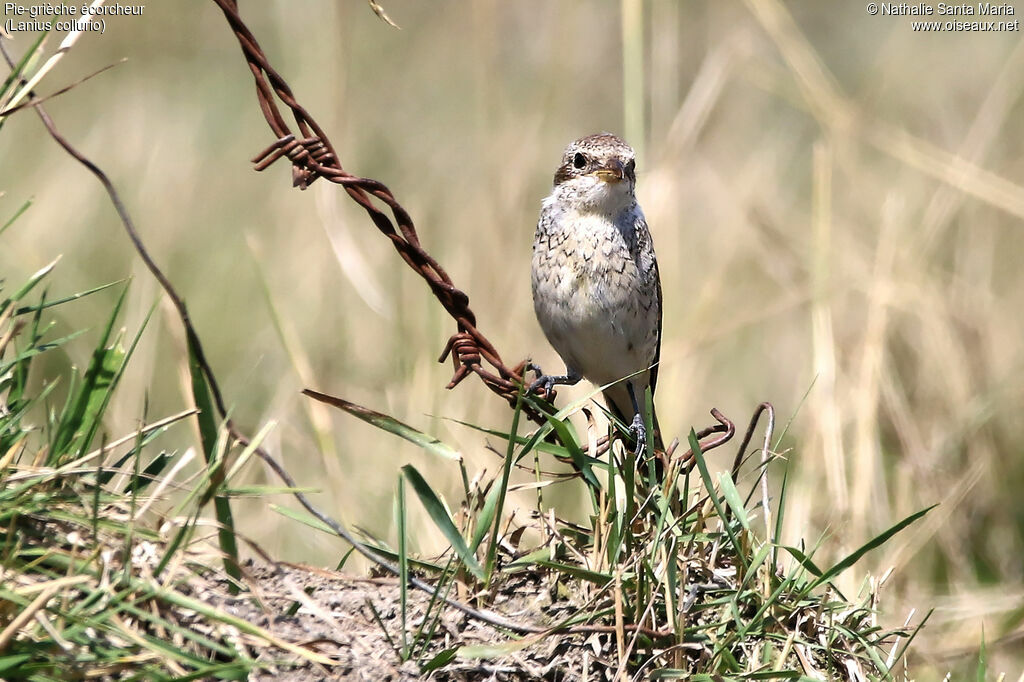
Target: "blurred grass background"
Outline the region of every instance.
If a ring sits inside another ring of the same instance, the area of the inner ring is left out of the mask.
[[[565,143],[600,129],[624,134],[639,150],[639,191],[660,256],[666,308],[658,400],[663,429],[672,436],[707,424],[713,406],[743,426],[757,402],[772,400],[783,423],[796,412],[786,443],[794,477],[786,519],[788,542],[828,536],[821,551],[834,559],[923,506],[942,505],[867,561],[876,576],[895,568],[883,592],[883,619],[891,625],[936,607],[917,648],[919,679],[938,679],[976,654],[983,632],[993,669],[1015,678],[1024,670],[1024,496],[1024,425],[1018,416],[1024,395],[1024,230],[1024,50],[1019,33],[914,33],[907,17],[868,16],[862,3],[639,0],[612,2],[388,2],[383,6],[403,30],[384,25],[363,2],[245,3],[242,14],[279,71],[332,138],[348,171],[384,181],[415,218],[423,244],[470,295],[480,326],[511,365],[528,355],[545,367],[561,367],[534,320],[529,287],[530,248],[537,212]],[[475,379],[444,392],[452,367],[434,361],[455,326],[359,210],[327,182],[299,193],[283,163],[258,176],[247,161],[271,141],[235,40],[213,3],[148,3],[143,17],[109,19],[106,35],[86,35],[39,90],[45,93],[124,57],[125,63],[46,105],[65,135],[112,176],[152,252],[184,296],[239,423],[255,428],[270,418],[281,422],[268,443],[302,484],[321,485],[320,504],[347,522],[386,536],[397,469],[413,461],[456,499],[456,471],[359,421],[311,406],[298,392],[309,385],[393,415],[460,448],[476,468],[498,466],[479,434],[444,418],[507,429],[511,412]],[[0,264],[5,281],[18,282],[61,253],[55,296],[132,276],[127,328],[135,329],[159,293],[131,249],[100,186],[52,143],[32,114],[7,120],[0,144],[0,214],[4,221],[28,197],[36,203],[5,235]],[[133,429],[148,397],[150,418],[187,404],[180,327],[166,305],[141,346],[112,413],[111,434]],[[278,557],[332,564],[343,548],[270,512],[263,501],[240,506],[239,528]],[[61,307],[63,332],[99,324],[116,293]],[[426,519],[417,522],[420,551],[443,546]],[[10,44],[20,55],[32,38],[18,33]],[[188,440],[171,432],[161,445],[172,450]],[[854,570],[844,586],[855,593],[864,575]],[[711,462],[725,470],[733,454],[722,451]],[[88,341],[67,362],[85,364]],[[562,403],[591,389],[561,389]]]

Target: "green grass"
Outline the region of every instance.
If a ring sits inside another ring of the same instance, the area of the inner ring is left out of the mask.
[[[523,395],[513,413],[502,465],[491,479],[473,479],[455,513],[415,466],[405,466],[395,502],[399,544],[393,553],[379,539],[373,545],[396,559],[400,568],[400,632],[388,633],[382,617],[376,616],[399,660],[416,660],[426,673],[458,659],[501,657],[520,645],[464,646],[437,651],[434,645],[444,596],[461,584],[460,594],[476,594],[475,605],[485,609],[507,581],[525,573],[537,575],[576,610],[552,622],[542,610],[528,615],[524,624],[548,632],[539,638],[603,631],[617,641],[615,665],[622,671],[670,680],[712,670],[741,679],[788,679],[821,673],[833,677],[854,666],[870,679],[887,679],[906,631],[886,631],[876,625],[873,591],[849,602],[833,585],[834,578],[928,511],[904,520],[832,566],[818,568],[811,553],[772,542],[748,504],[763,472],[759,468],[749,495],[743,496],[729,475],[712,476],[694,433],[689,437],[698,476],[676,461],[660,483],[617,438],[604,458],[590,455],[594,432],[582,441],[569,420],[586,400],[553,414],[549,405]],[[72,387],[61,407],[45,404],[55,383],[44,383],[37,396],[28,391],[31,366],[47,353],[61,352],[69,337],[49,339],[46,296],[29,305],[24,300],[52,273],[48,266],[0,304],[0,385],[5,407],[0,423],[0,529],[1,561],[8,579],[0,594],[9,614],[0,633],[0,666],[14,679],[43,679],[84,667],[96,672],[132,669],[135,674],[240,677],[263,664],[224,640],[179,623],[180,609],[191,609],[217,627],[232,628],[276,642],[266,631],[195,600],[175,588],[219,573],[195,531],[208,501],[240,494],[266,494],[264,488],[234,488],[230,483],[270,429],[264,429],[228,466],[226,434],[219,426],[209,435],[204,466],[188,480],[177,481],[179,456],[163,452],[149,456],[149,445],[174,424],[197,415],[191,410],[112,440],[103,432],[104,417],[143,329],[128,342],[115,330],[124,293],[99,331],[89,366],[66,377]],[[533,470],[536,483],[581,486],[590,502],[589,526],[547,515],[541,495],[532,522],[515,521],[506,514],[506,497],[516,469]],[[408,549],[406,485],[453,547],[442,562],[416,560]],[[435,454],[468,477],[453,449],[397,420],[345,403],[346,410]],[[438,585],[421,623],[413,628],[406,617],[408,576],[413,569]],[[166,489],[188,489],[170,516],[180,520],[176,533],[155,533],[144,510],[163,505]],[[525,403],[551,417],[526,437],[516,437]],[[543,471],[554,459],[572,464],[579,473],[568,478]],[[141,551],[155,553],[151,563],[125,560]],[[46,427],[31,427],[31,415],[46,415]],[[222,569],[229,578],[237,564],[226,559]],[[521,542],[525,530],[534,536],[534,546]],[[222,549],[228,527],[217,524]],[[68,296],[58,305],[70,305],[82,296]],[[779,549],[795,560],[779,560]]]
[[[194,409],[151,421],[143,403],[137,430],[114,438],[105,430],[106,414],[145,328],[145,322],[130,339],[117,326],[128,286],[119,282],[120,295],[99,329],[57,336],[52,315],[115,284],[52,300],[36,292],[52,277],[56,264],[50,264],[0,301],[0,575],[0,674],[6,679],[65,679],[83,674],[119,676],[129,674],[149,679],[186,678],[244,679],[249,672],[271,664],[234,645],[234,633],[244,633],[269,646],[326,664],[330,659],[281,641],[263,629],[188,595],[221,581],[215,562],[218,553],[196,533],[206,505],[203,493],[224,505],[214,505],[217,519],[233,494],[266,494],[258,488],[233,489],[231,484],[265,431],[238,454],[231,471],[226,471],[226,433],[215,425],[210,435],[209,461],[195,474],[182,478],[189,457],[163,451],[153,454],[153,443],[173,427],[200,414]],[[62,354],[71,340],[90,338],[95,345],[84,372],[69,368],[55,377],[44,369],[50,356]],[[238,566],[233,528],[216,522],[223,558],[222,569],[230,589],[237,591]],[[167,493],[182,498],[171,514],[170,536],[155,523],[166,511]],[[205,620],[201,629],[188,620],[191,612]],[[55,388],[64,383],[66,397],[57,403]]]
[[[527,628],[540,625],[550,639],[606,627],[618,642],[616,667],[631,675],[648,674],[657,679],[699,679],[710,671],[736,679],[847,679],[854,668],[866,679],[896,679],[904,664],[902,654],[917,630],[886,630],[877,623],[878,592],[868,586],[850,600],[835,585],[835,579],[930,511],[926,508],[901,521],[831,565],[817,566],[814,551],[779,544],[768,537],[778,530],[758,524],[758,506],[748,507],[766,470],[758,466],[749,494],[743,496],[728,473],[713,477],[693,431],[689,440],[698,477],[676,459],[663,482],[637,474],[636,459],[615,440],[607,459],[590,457],[568,421],[579,405],[560,412],[526,438],[515,438],[524,401],[543,412],[550,407],[522,395],[505,439],[504,465],[489,479],[481,480],[458,505],[450,505],[413,466],[403,468],[404,477],[441,534],[449,541],[448,560],[460,567],[454,575],[481,608],[491,608],[490,596],[501,592],[504,583],[524,573],[532,574],[576,609],[571,618],[553,621],[540,609],[519,618]],[[558,436],[536,460],[538,482],[553,484],[567,479],[540,473],[541,462],[550,463],[550,455],[568,462],[585,461],[595,479],[591,482],[578,467],[572,485],[586,487],[591,505],[587,526],[550,515],[554,525],[542,521],[550,511],[539,501],[528,521],[502,514],[513,471],[551,434]],[[500,658],[521,645],[514,640],[458,648],[446,653],[461,658]],[[408,569],[405,486],[400,484],[398,499],[400,537],[396,554],[404,571]],[[374,425],[401,438],[410,438],[408,425],[378,415]],[[451,569],[420,562],[419,568],[446,586]],[[408,633],[388,634],[402,660],[409,660]],[[426,671],[436,664],[435,655],[423,652],[419,661]],[[785,516],[784,494],[773,513],[780,523]],[[436,440],[421,435],[413,440],[433,449]],[[535,547],[520,543],[524,532],[537,539]],[[565,585],[562,593],[550,586]]]

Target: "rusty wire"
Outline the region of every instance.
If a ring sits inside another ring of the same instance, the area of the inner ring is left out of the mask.
[[[450,337],[439,360],[452,358],[454,373],[447,387],[452,389],[471,373],[478,375],[487,387],[514,406],[518,386],[523,380],[523,363],[513,367],[507,366],[493,345],[476,326],[476,317],[469,305],[469,297],[455,286],[445,269],[423,249],[411,217],[384,184],[372,179],[355,176],[344,169],[329,139],[310,114],[299,104],[285,80],[273,69],[257,41],[240,17],[236,0],[214,0],[222,10],[237,38],[254,77],[259,105],[277,140],[253,160],[256,170],[264,170],[283,157],[291,161],[293,184],[304,189],[321,177],[342,186],[350,197],[364,209],[379,231],[389,238],[403,260],[424,279],[437,299],[457,324],[457,332]],[[298,132],[293,131],[282,114],[278,101],[290,110]],[[532,419],[543,424],[543,417],[530,409]],[[380,201],[390,211],[391,217],[373,201]]]

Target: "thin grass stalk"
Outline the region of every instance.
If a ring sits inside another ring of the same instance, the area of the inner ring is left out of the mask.
[[[405,495],[405,481],[403,476],[399,475],[397,486],[396,514],[398,541],[398,555],[399,575],[401,643],[400,655],[402,660],[408,660],[410,653],[407,628],[408,618],[408,563],[407,540],[407,511]]]
[[[501,511],[504,507],[504,503],[508,486],[510,474],[515,454],[515,436],[518,432],[519,422],[523,407],[523,387],[520,386],[512,421],[502,472],[502,477],[500,482],[495,516],[493,522],[487,553],[485,576],[485,588],[489,589],[495,570],[496,561],[500,530],[502,520]],[[519,453],[521,457],[525,453]]]

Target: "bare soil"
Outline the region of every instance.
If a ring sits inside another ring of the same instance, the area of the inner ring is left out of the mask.
[[[230,595],[226,582],[212,582],[194,595],[213,607],[257,625],[284,640],[330,657],[335,663],[328,667],[274,647],[251,653],[270,666],[250,678],[257,680],[364,680],[368,681],[431,680],[602,680],[614,677],[607,635],[550,635],[521,638],[480,622],[452,608],[442,608],[434,634],[413,660],[401,661],[402,633],[400,594],[397,578],[355,578],[332,571],[294,564],[250,564],[244,567],[251,594]],[[552,605],[546,588],[536,576],[523,575],[508,583],[494,600],[492,609],[511,619],[536,624],[552,619]],[[503,647],[492,658],[458,657],[439,669],[422,675],[421,666],[439,653],[459,647],[484,645]],[[419,590],[409,590],[406,629],[412,642],[426,615],[432,623],[439,611],[436,602],[427,616],[431,596]],[[206,620],[197,615],[187,625],[201,632]]]

